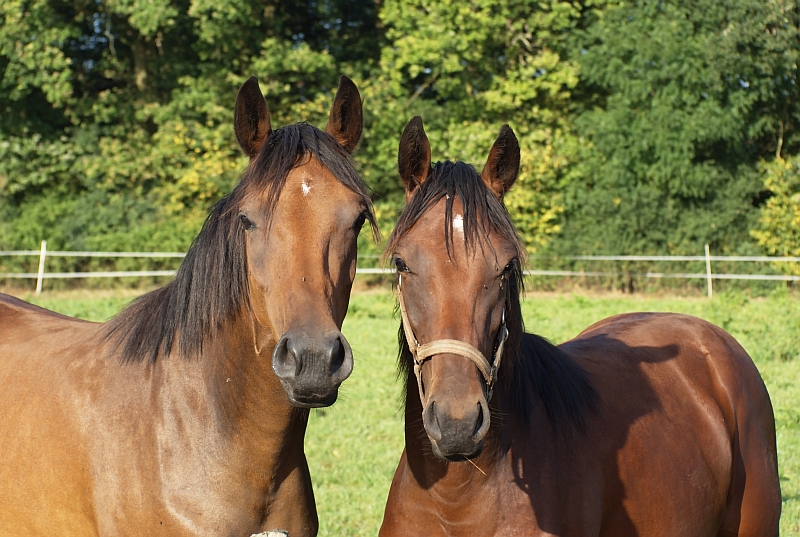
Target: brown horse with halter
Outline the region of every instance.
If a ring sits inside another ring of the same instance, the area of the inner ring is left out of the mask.
[[[523,330],[519,299],[524,251],[502,201],[518,175],[520,149],[512,130],[504,125],[480,174],[463,162],[431,164],[431,148],[418,117],[406,127],[399,146],[399,172],[406,190],[407,205],[386,246],[398,274],[397,292],[402,319],[399,366],[406,381],[405,422],[406,446],[391,486],[380,536],[476,536],[777,536],[781,505],[773,415],[768,393],[750,357],[730,335],[705,321],[684,315],[649,313],[620,315],[598,322],[559,347]]]
[[[325,132],[302,122],[272,131],[269,110],[255,78],[249,79],[238,92],[234,118],[236,138],[251,161],[238,186],[214,206],[171,283],[142,297],[106,324],[72,319],[3,295],[0,302],[0,534],[18,536],[245,536],[272,529],[288,530],[292,537],[316,535],[318,522],[303,442],[310,407],[326,406],[336,401],[338,387],[352,372],[353,356],[341,331],[355,272],[357,235],[366,220],[374,224],[367,190],[349,158],[362,132],[361,98],[353,82],[342,76]]]

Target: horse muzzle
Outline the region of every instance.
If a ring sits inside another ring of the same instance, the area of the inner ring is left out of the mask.
[[[461,461],[475,457],[481,453],[490,424],[489,408],[485,398],[481,397],[475,404],[463,404],[460,400],[453,405],[443,400],[437,400],[432,396],[423,412],[423,424],[430,441],[434,455],[443,460],[454,461]]]
[[[325,407],[331,405],[336,401],[340,384],[351,374],[353,367],[353,358],[351,349],[347,341],[341,333],[337,331],[328,333],[319,338],[303,332],[287,332],[279,341],[273,353],[272,366],[283,387],[292,406],[303,408]]]

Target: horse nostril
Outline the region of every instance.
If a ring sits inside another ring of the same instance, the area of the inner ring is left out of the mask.
[[[427,434],[437,442],[442,439],[442,432],[438,417],[438,414],[435,401],[432,401],[423,414],[423,421]]]
[[[485,400],[481,399],[478,403],[478,413],[472,439],[477,443],[484,439],[489,430],[490,422],[490,416],[488,406]]]
[[[353,370],[353,358],[351,349],[347,341],[341,333],[338,332],[329,348],[330,370],[330,381],[337,385],[349,377]]]
[[[478,437],[481,428],[483,424],[483,409],[482,405],[478,402],[478,413],[475,426],[473,432],[473,437]]]
[[[343,346],[339,337],[337,337],[334,341],[332,346],[331,353],[330,369],[331,375],[336,374],[343,366],[346,356],[346,352],[344,346]]]
[[[302,368],[302,361],[293,344],[292,340],[284,335],[278,343],[273,353],[273,362],[272,360],[273,369],[278,377],[283,379],[287,379],[295,377],[299,374]]]

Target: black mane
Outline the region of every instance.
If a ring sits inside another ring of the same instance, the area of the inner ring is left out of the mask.
[[[505,207],[486,186],[472,166],[463,162],[445,161],[434,165],[427,179],[419,188],[403,211],[387,243],[386,252],[391,252],[397,242],[419,219],[426,211],[444,197],[446,201],[446,213],[444,222],[447,253],[451,254],[453,236],[452,229],[453,203],[457,197],[461,202],[463,213],[463,231],[468,250],[475,247],[492,246],[484,241],[493,227],[516,246],[517,254],[522,261],[525,256],[525,250],[516,233],[515,228]]]
[[[597,410],[598,396],[586,372],[566,353],[542,337],[524,332],[520,303],[520,295],[523,289],[522,265],[526,258],[524,249],[509,215],[503,204],[489,189],[472,166],[464,163],[447,161],[436,165],[405,208],[387,243],[384,258],[390,254],[400,239],[420,218],[430,208],[443,198],[447,200],[444,221],[447,252],[452,252],[452,210],[455,199],[459,199],[463,207],[463,230],[467,249],[492,245],[487,243],[490,230],[494,229],[515,245],[518,263],[509,278],[506,297],[506,321],[509,332],[502,363],[498,373],[498,385],[506,395],[510,406],[509,414],[527,424],[535,406],[541,402],[554,429],[563,430],[563,424],[580,430],[584,429],[587,412]],[[413,361],[401,323],[398,335],[399,346],[398,373],[407,383],[413,372]]]
[[[342,184],[362,196],[366,205],[371,206],[367,187],[357,173],[350,156],[332,136],[306,123],[297,123],[272,132],[234,190],[212,207],[199,235],[195,238],[173,281],[161,288],[140,297],[107,323],[104,336],[122,347],[122,359],[127,362],[155,361],[160,354],[167,355],[175,351],[184,356],[197,356],[202,352],[204,343],[215,335],[221,325],[249,307],[247,269],[242,227],[237,217],[240,204],[247,197],[266,193],[266,215],[272,214],[289,172],[309,154],[317,158]],[[375,234],[375,223],[370,211],[370,220]]]

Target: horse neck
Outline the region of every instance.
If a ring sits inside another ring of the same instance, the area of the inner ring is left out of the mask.
[[[256,334],[248,315],[239,315],[236,319],[224,325],[211,337],[201,356],[194,358],[172,356],[156,362],[155,381],[161,381],[157,389],[161,396],[160,406],[166,417],[181,424],[185,434],[172,436],[176,442],[186,443],[182,436],[197,437],[199,446],[207,446],[209,452],[228,460],[228,464],[267,468],[273,467],[286,458],[287,445],[302,454],[302,444],[308,417],[308,410],[294,408],[289,404],[285,392],[270,366],[276,338],[270,334]]]

